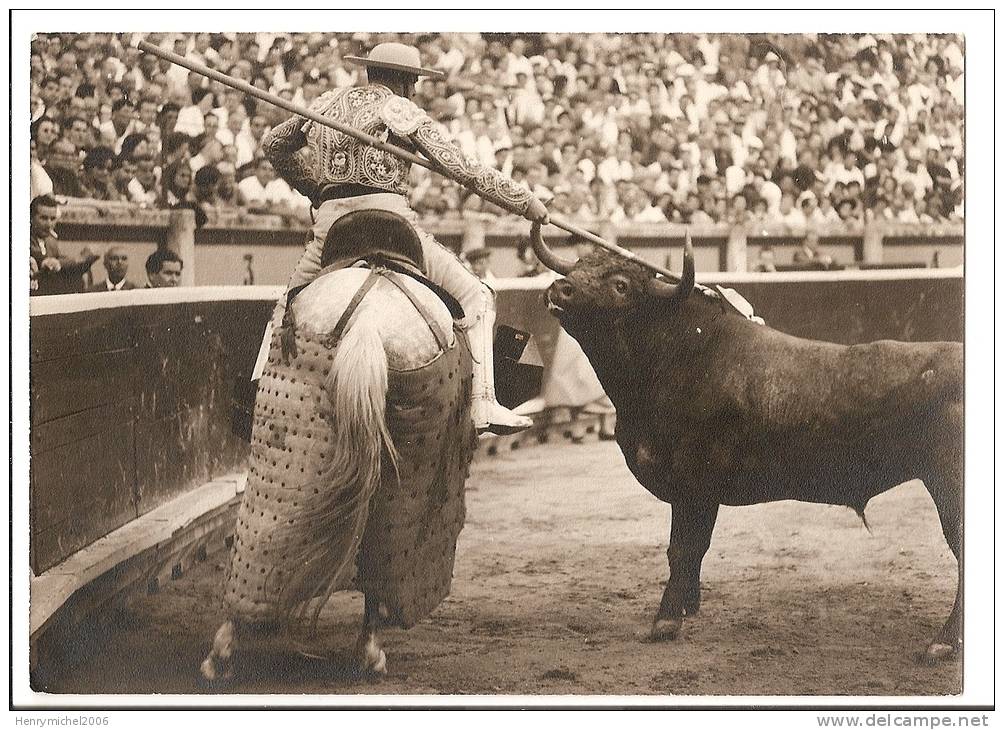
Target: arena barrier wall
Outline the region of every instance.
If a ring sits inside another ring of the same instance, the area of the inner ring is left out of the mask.
[[[206,556],[206,540],[221,545],[231,526],[248,445],[231,435],[229,421],[233,383],[250,375],[264,326],[281,287],[253,286],[183,288],[32,298],[31,304],[30,355],[31,425],[30,544],[32,574],[32,631],[35,636],[71,597],[91,611],[102,602],[96,596],[128,592],[122,585],[139,583],[155,591],[158,576],[178,577],[183,568],[179,554]],[[699,281],[733,287],[745,296],[772,327],[797,335],[846,343],[883,339],[962,341],[964,332],[964,283],[961,270],[901,270],[831,273],[704,275]],[[499,322],[531,331],[545,365],[545,379],[562,375],[549,369],[559,326],[543,306],[542,293],[548,282],[544,278],[503,280],[498,283]]]

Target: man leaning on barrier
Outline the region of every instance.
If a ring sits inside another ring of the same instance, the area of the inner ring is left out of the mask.
[[[294,188],[310,200],[314,210],[313,235],[294,270],[289,287],[307,285],[320,272],[320,255],[329,229],[336,220],[354,210],[379,209],[396,213],[412,223],[421,238],[428,278],[442,286],[462,304],[474,358],[474,389],[471,414],[479,431],[509,433],[529,427],[532,423],[496,402],[493,373],[493,324],[495,317],[494,292],[474,276],[455,255],[418,226],[418,218],[407,202],[410,163],[329,128],[295,115],[272,130],[263,141],[263,150],[277,172]],[[410,100],[419,76],[441,77],[442,73],[421,67],[418,49],[399,43],[386,43],[375,46],[367,58],[349,56],[345,59],[366,67],[368,83],[357,87],[331,90],[314,100],[309,110],[406,148],[419,150],[485,199],[526,216],[529,220],[547,222],[547,209],[528,190],[497,171],[465,157],[442,128]]]
[[[31,295],[78,293],[84,291],[83,276],[99,257],[86,246],[81,250],[79,258],[62,255],[54,228],[59,216],[59,202],[52,195],[40,195],[32,200],[30,206],[30,221]]]

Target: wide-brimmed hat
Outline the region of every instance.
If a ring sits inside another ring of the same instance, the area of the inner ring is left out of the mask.
[[[418,76],[425,76],[439,78],[444,78],[445,74],[440,71],[422,67],[420,54],[417,48],[401,43],[389,42],[376,45],[369,53],[367,57],[351,56],[345,56],[344,60],[359,65],[385,68]]]

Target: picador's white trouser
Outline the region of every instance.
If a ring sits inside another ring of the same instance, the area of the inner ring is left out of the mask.
[[[482,425],[486,404],[495,404],[493,353],[493,330],[495,315],[495,293],[466,268],[457,256],[420,227],[416,213],[409,207],[404,196],[387,193],[366,195],[327,201],[315,210],[313,234],[295,268],[289,283],[290,288],[310,283],[321,270],[321,256],[328,231],[335,221],[353,211],[369,209],[385,210],[400,215],[414,227],[422,243],[426,274],[430,280],[441,286],[459,301],[465,311],[463,326],[467,331],[472,350],[473,372],[472,415],[477,425]],[[267,359],[271,336],[269,328],[262,346],[254,376],[259,377]],[[284,297],[277,305],[277,314],[273,316],[273,322],[279,322],[285,301]]]

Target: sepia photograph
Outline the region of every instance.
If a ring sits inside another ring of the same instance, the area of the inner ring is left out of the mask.
[[[992,29],[994,12],[826,14],[675,12],[495,14],[320,12],[12,12],[11,489],[12,710],[51,707],[611,707],[816,707],[817,721],[853,707],[943,707],[955,727],[984,726],[993,701],[992,336],[991,119]]]

